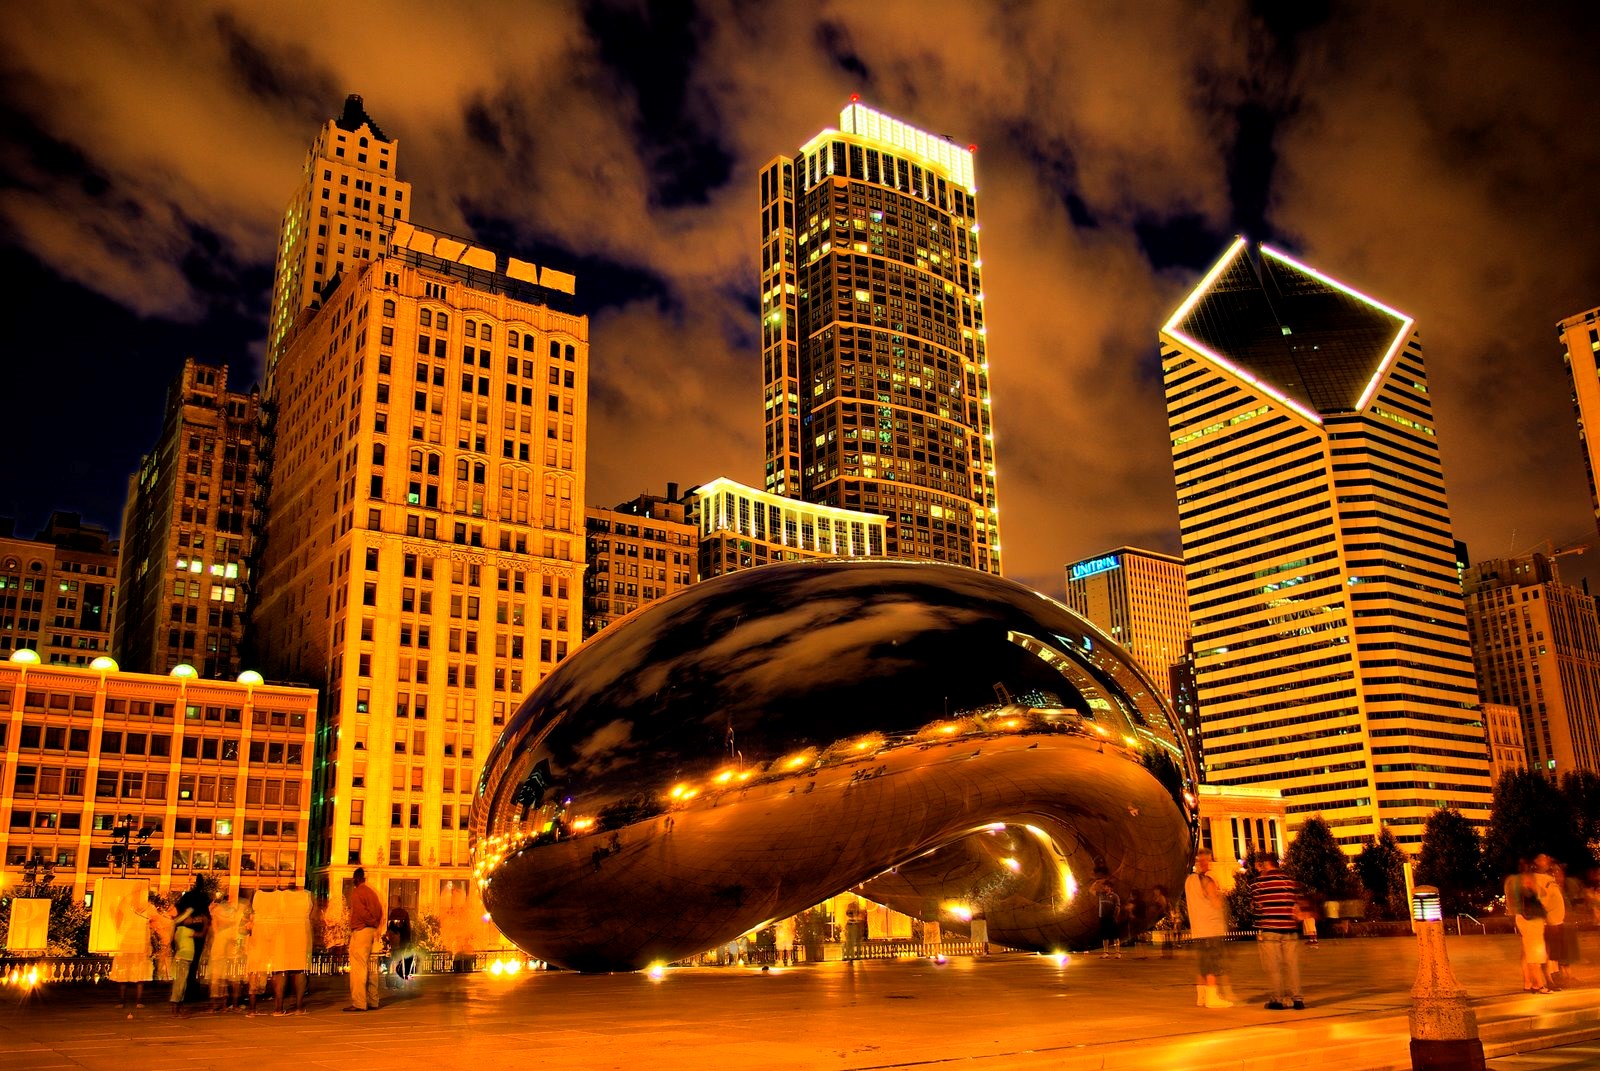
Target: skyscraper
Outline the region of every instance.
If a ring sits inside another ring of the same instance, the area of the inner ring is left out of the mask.
[[[1169,700],[1199,759],[1201,747],[1195,713],[1192,659],[1189,655],[1190,628],[1183,561],[1176,557],[1129,546],[1066,565],[1066,605],[1102,629],[1123,646]]]
[[[1531,767],[1558,775],[1579,769],[1600,773],[1600,614],[1594,598],[1583,589],[1562,582],[1555,558],[1538,552],[1507,559],[1482,561],[1470,567],[1465,581],[1466,605],[1483,700],[1513,707],[1520,711],[1522,740]]]
[[[794,155],[774,158],[760,172],[766,491],[819,504],[884,515],[890,556],[955,562],[998,573],[1001,563],[973,151],[851,100],[835,129],[822,130]]]
[[[1598,528],[1600,528],[1600,492],[1597,488],[1597,475],[1600,471],[1600,445],[1591,429],[1600,429],[1600,308],[1594,308],[1561,321],[1557,326],[1558,336],[1563,348],[1563,359],[1569,378],[1588,480],[1592,507]]]
[[[131,672],[164,673],[181,663],[193,665],[204,678],[235,678],[242,668],[239,649],[244,631],[261,505],[258,478],[264,459],[259,392],[229,390],[227,367],[200,364],[190,358],[170,387],[160,437],[129,480],[129,494],[124,508],[119,597],[115,623],[114,653],[121,666]]]
[[[1182,660],[1190,630],[1182,559],[1173,556],[1124,546],[1103,555],[1070,564],[1066,567],[1066,604],[1098,626],[1120,643],[1156,683],[1166,685],[1172,666]]]
[[[365,110],[362,96],[351,94],[339,117],[327,121],[307,153],[301,182],[284,213],[280,229],[268,339],[268,379],[286,349],[302,313],[318,305],[326,282],[359,263],[381,253],[395,224],[409,216],[410,184],[397,179],[398,141],[386,136]]]
[[[362,863],[379,891],[413,909],[434,912],[461,900],[469,873],[467,820],[479,765],[520,699],[581,641],[588,321],[570,312],[574,277],[403,222],[381,253],[348,266],[280,358],[275,377],[276,439],[259,595],[252,621],[269,676],[310,682],[325,689],[313,803],[313,877],[334,897]]]
[[[1208,779],[1221,786],[1256,784],[1283,790],[1291,827],[1320,812],[1348,848],[1388,826],[1414,851],[1425,819],[1439,806],[1454,806],[1475,822],[1487,821],[1489,786],[1484,733],[1456,566],[1452,528],[1420,342],[1408,317],[1267,246],[1254,250],[1239,238],[1173,313],[1160,336]]]

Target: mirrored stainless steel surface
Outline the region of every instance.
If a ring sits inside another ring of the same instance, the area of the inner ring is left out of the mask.
[[[1121,893],[1179,887],[1191,857],[1195,824],[1193,761],[1158,690],[1104,634],[1056,602],[1013,582],[957,566],[858,559],[773,565],[710,580],[643,610],[586,643],[524,701],[485,763],[473,816],[475,867],[485,903],[499,929],[532,955],[579,970],[626,970],[692,955],[850,889],[914,916],[962,930],[971,913],[984,913],[991,943],[1048,951],[1097,943],[1092,880],[1101,868]]]

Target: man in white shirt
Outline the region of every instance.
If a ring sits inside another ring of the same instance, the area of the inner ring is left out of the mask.
[[[1195,872],[1188,876],[1185,883],[1185,895],[1190,922],[1190,935],[1199,952],[1196,987],[1196,1005],[1208,1008],[1226,1008],[1232,1006],[1232,1002],[1223,998],[1219,990],[1219,978],[1225,978],[1223,959],[1223,943],[1227,929],[1225,899],[1222,889],[1210,873],[1213,861],[1212,853],[1202,848],[1195,858]]]

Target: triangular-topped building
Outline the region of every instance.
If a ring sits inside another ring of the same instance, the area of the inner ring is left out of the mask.
[[[1440,806],[1456,807],[1473,822],[1487,822],[1490,791],[1483,727],[1460,587],[1454,538],[1421,345],[1412,318],[1268,246],[1254,247],[1237,239],[1168,320],[1160,336],[1208,778],[1214,785],[1281,789],[1292,829],[1319,812],[1350,851],[1387,824],[1410,851],[1418,850],[1424,820]],[[1234,830],[1202,830],[1211,837],[1238,836]],[[1240,843],[1239,857],[1252,848],[1285,846]]]

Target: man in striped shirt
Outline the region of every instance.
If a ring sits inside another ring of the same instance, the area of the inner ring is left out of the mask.
[[[1266,851],[1256,854],[1257,874],[1251,886],[1251,901],[1255,913],[1260,958],[1268,979],[1271,997],[1265,1007],[1272,1010],[1283,1010],[1291,1002],[1294,1009],[1303,1011],[1298,955],[1300,927],[1297,904],[1306,896],[1305,888],[1279,868],[1275,852]]]

